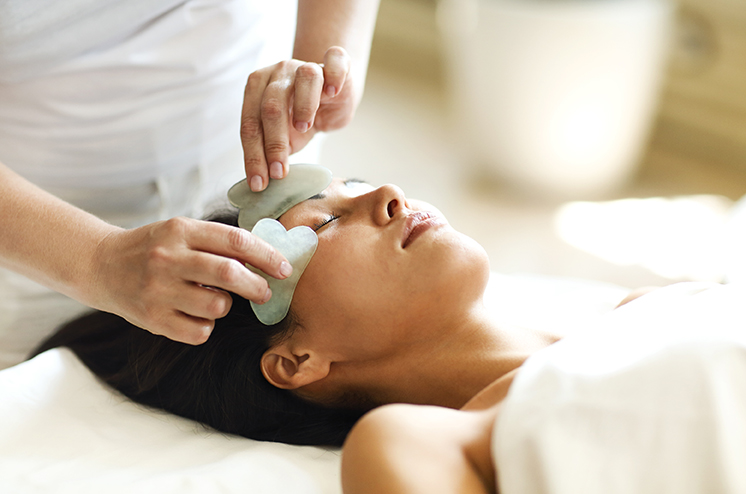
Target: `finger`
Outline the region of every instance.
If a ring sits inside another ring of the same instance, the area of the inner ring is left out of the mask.
[[[265,303],[271,295],[267,281],[262,277],[246,268],[244,264],[240,261],[202,252],[195,252],[183,271],[183,278],[194,283],[217,288],[237,294],[246,299],[259,303]],[[184,307],[181,300],[176,307]],[[188,309],[184,312],[191,313]]]
[[[329,97],[334,97],[341,91],[346,81],[350,68],[351,61],[349,56],[344,48],[335,46],[328,49],[324,56],[323,73],[324,71],[324,81],[323,94]]]
[[[269,165],[270,178],[279,179],[285,176],[285,169],[290,152],[288,131],[289,127],[290,109],[289,105],[293,90],[294,73],[284,71],[274,75],[266,87],[261,104],[261,118],[263,131],[265,160]]]
[[[304,133],[300,133],[294,130],[291,130],[290,137],[291,150],[291,154],[298,152],[302,149],[311,141],[314,136],[318,131],[316,127],[311,127],[311,129]]]
[[[293,112],[293,123],[294,127],[298,132],[305,133],[312,127],[314,118],[320,102],[321,92],[324,81],[324,74],[322,69],[317,63],[307,63],[302,65],[296,70]]]
[[[197,220],[193,220],[194,225],[189,228],[187,243],[191,249],[217,255],[225,258],[236,259],[259,269],[269,275],[282,280],[291,274],[292,268],[285,257],[269,244],[260,238],[243,229],[217,223]],[[192,280],[206,285],[224,287],[200,280]]]
[[[184,313],[177,310],[173,310],[162,328],[158,331],[151,331],[173,340],[192,345],[200,345],[207,341],[214,327],[214,320],[199,318]]]
[[[174,302],[174,307],[183,313],[193,317],[209,320],[215,320],[226,316],[232,304],[232,298],[228,293],[222,290],[207,286],[191,283],[187,283],[183,290],[179,290],[179,299]]]
[[[268,83],[270,76],[269,72],[257,71],[249,76],[245,90],[241,121],[241,139],[243,148],[246,176],[251,189],[256,192],[265,189],[268,183],[268,165],[265,157],[263,132],[261,116],[261,107],[264,91]]]

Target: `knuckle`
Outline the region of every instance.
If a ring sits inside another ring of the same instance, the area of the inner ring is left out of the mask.
[[[184,235],[190,227],[191,223],[189,219],[184,217],[179,216],[165,220],[163,224],[163,228],[167,235],[171,236],[178,235]]]
[[[346,72],[341,66],[340,68],[330,68],[327,73],[327,77],[326,78],[327,82],[333,82],[339,84],[343,84]]]
[[[186,314],[179,316],[174,315],[166,318],[161,325],[161,329],[160,334],[171,340],[176,341],[190,345],[200,345],[208,340],[215,325],[215,321],[202,319],[196,319]]]
[[[184,227],[190,223],[189,219],[185,217],[181,216],[177,216],[166,220],[166,224],[172,225],[176,228],[180,228]]]
[[[280,254],[273,248],[268,248],[265,253],[265,261],[267,265],[275,267],[279,267],[279,266],[282,261]]]
[[[189,331],[189,339],[188,343],[196,346],[204,344],[209,338],[214,327],[214,322],[209,322],[211,323],[206,323],[201,326],[193,331]]]
[[[148,252],[148,258],[150,263],[159,264],[163,262],[167,262],[171,257],[171,250],[166,246],[161,244],[157,244],[151,248]]]
[[[263,278],[257,275],[254,283],[252,283],[251,297],[250,298],[255,301],[259,301],[263,300],[269,286],[268,282]]]
[[[296,68],[296,76],[305,79],[310,79],[323,76],[323,70],[318,64],[314,63],[306,63]]]
[[[165,221],[161,224],[160,231],[154,236],[152,245],[147,251],[147,263],[152,267],[162,267],[177,260],[177,252],[179,244],[186,236],[191,226],[191,222],[187,218],[181,217],[176,217]]]
[[[250,170],[257,171],[261,173],[265,168],[264,161],[262,157],[253,156],[249,156],[244,158],[245,164],[247,169]]]
[[[345,50],[339,47],[332,47],[327,52],[326,57],[327,63],[325,66],[325,73],[332,73],[339,76],[344,75],[349,68],[349,56]]]
[[[285,141],[273,139],[265,142],[265,151],[267,155],[272,155],[272,156],[284,154],[288,150],[288,145]]]
[[[179,318],[179,323],[170,325],[168,332],[164,332],[164,336],[176,341],[191,345],[199,345],[207,341],[214,325],[213,321],[202,320],[194,321],[189,315],[186,320]]]
[[[229,304],[224,296],[216,294],[210,299],[207,305],[206,309],[208,316],[212,319],[217,319],[225,316],[228,312],[229,308]]]
[[[258,89],[260,89],[264,81],[264,77],[262,73],[258,71],[255,71],[250,74],[247,80],[246,92],[252,92]]]
[[[255,139],[262,134],[262,130],[263,130],[261,122],[254,118],[245,118],[241,120],[240,131],[240,135],[243,140]]]
[[[326,53],[331,56],[343,57],[347,57],[348,56],[347,51],[343,48],[339,46],[333,46],[328,49]]]
[[[244,253],[252,249],[256,241],[255,237],[249,232],[239,228],[231,228],[228,232],[227,240],[229,248],[239,253]]]
[[[267,98],[262,101],[261,109],[261,113],[263,118],[273,119],[277,119],[281,118],[284,112],[284,107],[281,101],[275,98]]]
[[[154,246],[148,251],[146,263],[148,272],[143,278],[145,287],[153,290],[153,282],[155,278],[155,272],[160,272],[169,265],[175,262],[176,257],[172,249],[162,243]]]
[[[232,287],[237,283],[241,276],[243,268],[237,260],[227,259],[218,266],[217,274],[218,280],[222,283],[224,287]]]
[[[310,120],[315,111],[317,107],[310,104],[306,102],[296,102],[296,106],[294,109],[295,118],[298,120]]]

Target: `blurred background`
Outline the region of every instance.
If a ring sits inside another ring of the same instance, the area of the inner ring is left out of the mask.
[[[722,280],[746,260],[746,245],[739,249],[746,223],[733,208],[746,191],[746,2],[735,0],[381,0],[365,94],[355,120],[347,129],[327,135],[320,160],[337,175],[367,179],[371,184],[396,183],[410,196],[431,202],[443,212],[454,227],[479,241],[487,249],[493,270],[505,273],[531,273],[587,278],[628,286],[661,285],[684,280]]]

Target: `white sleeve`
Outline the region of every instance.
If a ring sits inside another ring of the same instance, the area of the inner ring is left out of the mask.
[[[746,289],[742,286],[692,283],[676,285],[645,296],[614,311],[595,330],[571,337],[533,356],[520,371],[504,403],[495,428],[492,444],[500,494],[563,493],[626,493],[633,494],[746,493],[746,309]]]

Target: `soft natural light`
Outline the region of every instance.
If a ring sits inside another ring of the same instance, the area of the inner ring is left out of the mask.
[[[555,218],[555,227],[560,237],[569,244],[610,262],[621,265],[636,265],[644,267],[661,276],[674,280],[688,280],[719,281],[723,279],[727,254],[725,248],[726,228],[731,200],[720,196],[701,195],[670,198],[625,199],[606,202],[574,202],[563,205],[557,212]]]

